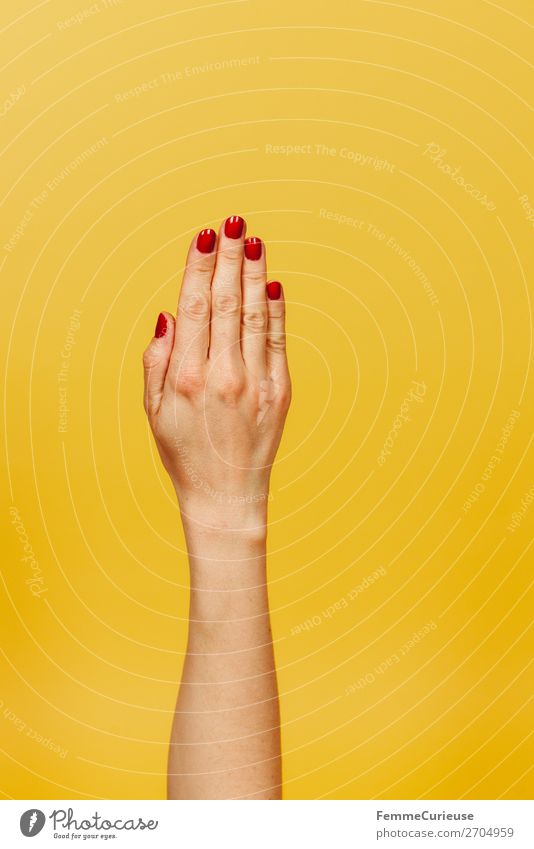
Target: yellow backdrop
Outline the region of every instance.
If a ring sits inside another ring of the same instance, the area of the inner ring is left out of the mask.
[[[533,269],[534,186],[532,160],[532,3],[528,0],[362,0],[329,2],[122,0],[8,0],[2,4],[0,342],[5,364],[3,537],[0,678],[0,790],[6,798],[157,798],[165,796],[166,749],[186,638],[188,579],[183,537],[173,493],[153,448],[142,407],[141,355],[160,309],[174,309],[185,250],[195,231],[237,213],[267,242],[271,276],[285,285],[294,399],[273,480],[269,550],[270,597],[281,697],[286,798],[526,798],[532,793],[528,670],[534,504],[531,284]]]

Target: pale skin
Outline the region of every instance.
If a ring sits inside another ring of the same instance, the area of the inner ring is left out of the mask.
[[[266,573],[267,504],[270,475],[290,401],[291,387],[286,355],[284,298],[280,283],[267,283],[265,249],[260,240],[245,240],[245,223],[235,215],[224,222],[217,236],[213,231],[203,231],[191,244],[181,287],[177,315],[161,314],[155,335],[144,353],[145,407],[159,453],[176,490],[187,546],[191,582],[188,643],[171,735],[168,763],[168,799],[281,799],[280,727],[278,693],[269,614]]]

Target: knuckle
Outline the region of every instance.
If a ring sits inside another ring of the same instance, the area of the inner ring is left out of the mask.
[[[267,349],[274,353],[284,353],[286,349],[286,340],[285,333],[281,332],[270,332],[267,337]]]
[[[284,303],[279,301],[269,301],[269,312],[270,318],[279,321],[284,321]]]
[[[213,308],[215,313],[220,316],[226,316],[235,315],[240,309],[241,304],[239,296],[235,294],[227,292],[220,292],[214,296]]]
[[[241,264],[243,255],[243,246],[241,240],[225,239],[225,241],[219,245],[219,255],[224,263],[235,264]]]
[[[149,370],[157,366],[159,362],[159,356],[153,349],[150,345],[143,353],[142,360],[144,369]]]
[[[282,387],[279,394],[278,399],[279,404],[282,409],[287,410],[290,405],[292,397],[292,391],[291,384],[287,384]]]
[[[253,307],[249,308],[244,308],[242,317],[243,325],[249,329],[256,332],[260,332],[264,330],[267,322],[267,316],[265,311],[258,308]]]
[[[244,274],[244,280],[245,286],[262,287],[262,291],[264,294],[264,288],[266,281],[266,275],[263,269],[252,268],[248,268]]]
[[[213,253],[198,253],[191,257],[190,256],[187,266],[187,270],[195,275],[195,276],[200,275],[207,278],[208,282],[210,281],[213,270],[215,254]]]
[[[245,388],[245,384],[243,376],[234,372],[223,372],[220,376],[217,385],[217,390],[219,397],[226,401],[236,401],[243,393]]]
[[[209,299],[207,295],[199,292],[186,296],[180,303],[180,311],[189,318],[199,321],[207,321],[209,317]]]
[[[290,383],[284,383],[283,385],[278,387],[275,396],[273,400],[275,408],[282,413],[285,414],[290,406],[291,400],[291,387]]]
[[[203,373],[197,369],[183,367],[178,370],[175,383],[176,390],[181,394],[188,397],[198,395],[203,389],[205,382]]]

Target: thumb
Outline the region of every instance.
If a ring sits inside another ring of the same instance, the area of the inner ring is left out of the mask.
[[[161,402],[166,375],[173,346],[175,323],[174,317],[169,312],[163,312],[159,314],[153,338],[143,353],[144,381],[144,404],[146,412],[149,416],[158,411]]]

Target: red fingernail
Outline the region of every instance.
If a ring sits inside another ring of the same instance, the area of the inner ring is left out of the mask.
[[[208,229],[204,229],[198,234],[197,241],[197,249],[203,253],[211,253],[214,248],[216,240],[216,233],[213,229],[209,228]]]
[[[237,239],[241,237],[243,231],[244,223],[244,219],[239,216],[232,216],[227,218],[225,223],[224,232],[226,236],[233,239]]]
[[[281,286],[280,282],[276,281],[272,281],[267,284],[267,295],[270,300],[279,300],[281,293]]]
[[[162,313],[160,313],[157,322],[154,334],[156,338],[160,338],[166,335],[168,324],[167,317]]]
[[[256,237],[250,237],[245,240],[244,250],[246,258],[252,260],[260,260],[262,253],[262,242],[260,238]]]

